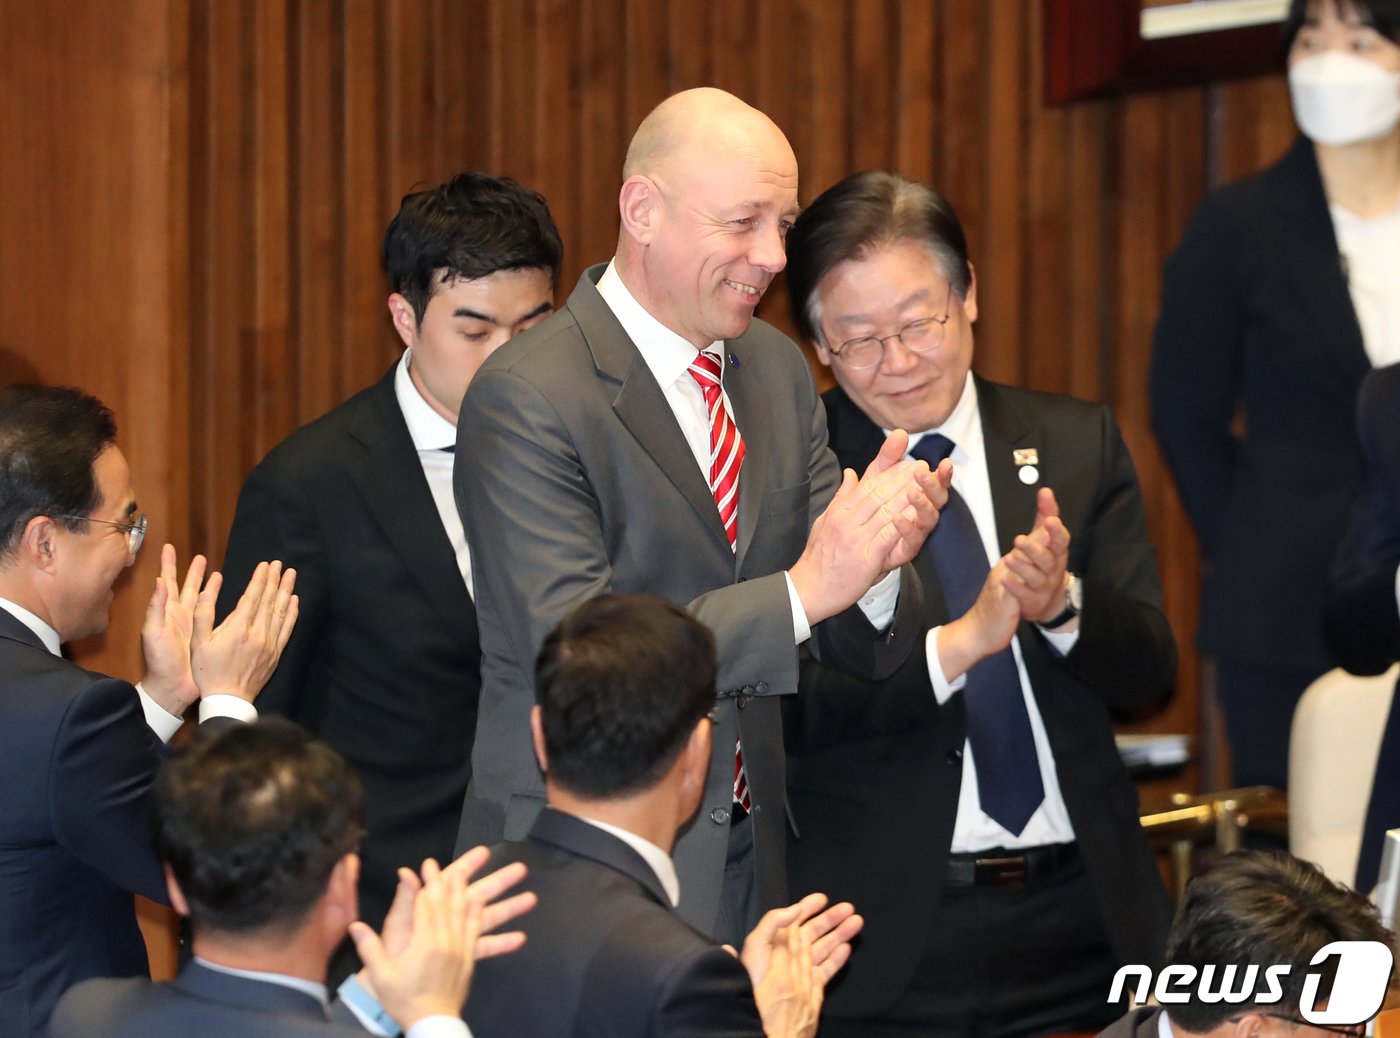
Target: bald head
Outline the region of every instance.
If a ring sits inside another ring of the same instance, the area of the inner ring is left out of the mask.
[[[743,334],[771,278],[785,266],[784,238],[797,213],[797,162],[783,133],[767,116],[724,91],[701,87],[672,96],[652,111],[638,128],[626,158],[619,201],[621,222],[615,269],[633,296],[654,318],[698,348]]]

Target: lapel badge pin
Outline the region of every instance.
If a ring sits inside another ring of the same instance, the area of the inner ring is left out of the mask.
[[[740,365],[740,360],[736,353],[730,352],[728,358],[730,365],[737,369]]]
[[[1013,449],[1013,460],[1018,469],[1018,478],[1025,485],[1030,486],[1035,484],[1039,479],[1038,464],[1038,450],[1034,448]]]

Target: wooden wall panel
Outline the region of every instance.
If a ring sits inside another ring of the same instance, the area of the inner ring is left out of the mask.
[[[616,195],[627,138],[647,109],[673,90],[706,82],[732,89],[768,110],[787,132],[800,159],[803,201],[858,167],[894,168],[933,182],[961,211],[979,275],[978,369],[993,376],[1110,402],[1137,461],[1184,663],[1177,702],[1150,727],[1196,730],[1196,663],[1189,647],[1199,589],[1197,548],[1149,432],[1145,382],[1161,263],[1206,187],[1272,161],[1294,134],[1281,77],[1048,108],[1042,104],[1041,3],[1030,0],[506,0],[134,0],[71,19],[59,4],[0,4],[0,98],[7,132],[0,144],[0,370],[86,385],[116,407],[159,538],[219,556],[244,474],[278,439],[375,379],[396,354],[378,256],[383,229],[405,193],[472,166],[514,176],[546,193],[567,243],[561,297],[586,265],[609,257],[617,234]],[[130,674],[142,594],[135,588],[120,600],[111,634],[83,658]],[[781,280],[760,312],[788,328]],[[146,554],[132,582],[144,589],[155,553]]]

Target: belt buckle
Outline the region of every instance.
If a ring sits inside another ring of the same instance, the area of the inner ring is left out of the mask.
[[[1025,886],[1028,879],[1028,869],[1025,855],[977,859],[976,866],[978,874],[986,876],[986,884],[998,886]]]

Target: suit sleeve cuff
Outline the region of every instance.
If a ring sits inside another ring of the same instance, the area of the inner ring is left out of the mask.
[[[248,723],[256,722],[259,713],[253,704],[229,694],[214,694],[200,700],[199,717],[201,723],[214,718],[225,717]]]
[[[163,744],[168,742],[183,723],[183,718],[171,714],[158,704],[145,690],[139,682],[135,687],[139,697],[147,725]]]
[[[899,596],[901,572],[897,567],[869,589],[858,603],[861,610],[877,631],[883,631],[888,628],[894,617]]]
[[[794,644],[799,645],[811,637],[811,628],[806,616],[804,607],[789,573],[784,570],[784,576],[791,606],[793,621]]]
[[[937,647],[937,635],[942,625],[929,630],[926,635],[926,655],[929,674],[936,701],[941,705],[945,703],[957,692],[961,691],[966,685],[967,675],[963,674],[950,682],[945,677]]]

